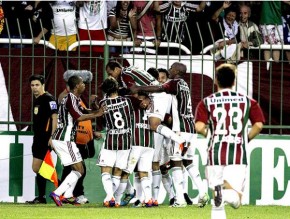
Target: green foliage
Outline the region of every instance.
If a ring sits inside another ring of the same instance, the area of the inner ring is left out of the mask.
[[[69,219],[73,218],[78,219],[94,219],[98,218],[105,219],[110,218],[114,219],[125,218],[123,219],[145,218],[156,219],[181,218],[210,219],[211,206],[209,205],[202,209],[197,208],[195,205],[184,208],[170,208],[166,205],[162,205],[158,207],[148,208],[133,208],[129,207],[111,208],[105,208],[99,204],[88,204],[79,206],[65,205],[62,207],[57,207],[53,204],[41,205],[14,204],[0,203],[1,219],[59,219],[57,218],[65,219]],[[242,206],[240,209],[236,210],[228,206],[226,206],[227,219],[274,219],[286,219],[290,214],[290,208],[286,206],[258,206],[248,205],[246,206]]]

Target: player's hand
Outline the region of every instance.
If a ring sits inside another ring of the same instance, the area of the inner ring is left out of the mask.
[[[102,136],[101,132],[95,132],[97,131],[93,132],[93,135],[96,140],[98,140],[102,138]]]
[[[132,84],[130,88],[131,93],[134,94],[138,92],[138,86],[134,84]]]
[[[150,105],[151,100],[149,98],[145,98],[145,100],[144,98],[140,104],[140,107],[144,109],[148,109],[148,108]]]

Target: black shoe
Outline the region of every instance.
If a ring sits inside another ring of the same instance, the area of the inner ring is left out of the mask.
[[[187,204],[188,205],[192,205],[193,203],[191,199],[190,198],[187,193],[184,193],[184,197]]]
[[[174,197],[170,199],[169,204],[170,206],[174,205],[175,201],[175,198]]]
[[[47,204],[46,199],[43,197],[37,197],[33,200],[31,201],[26,201],[27,204]]]
[[[215,186],[215,193],[214,202],[216,207],[219,207],[221,205],[222,201],[222,192],[221,185],[217,185],[219,186]]]

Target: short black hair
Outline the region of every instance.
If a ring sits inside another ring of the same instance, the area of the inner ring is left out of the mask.
[[[158,72],[161,73],[159,72],[164,72],[166,75],[168,79],[169,77],[169,73],[167,69],[163,68],[158,68]]]
[[[31,75],[29,78],[29,82],[32,83],[30,82],[36,80],[41,81],[39,82],[43,85],[45,82],[45,77],[42,75],[41,75],[35,74],[37,75]]]
[[[158,80],[159,73],[157,69],[153,67],[150,68],[146,71],[157,80]]]
[[[80,76],[74,75],[69,78],[67,83],[71,91],[76,87],[76,85],[80,83],[82,79]]]
[[[110,77],[106,79],[105,79],[103,83],[101,84],[101,88],[103,92],[109,96],[113,93],[119,92],[118,91],[119,88],[118,83],[114,78]]]
[[[231,88],[233,85],[236,78],[236,66],[231,64],[221,64],[221,65],[217,67],[216,71],[216,75],[215,75],[217,83],[220,88]]]
[[[107,63],[106,68],[107,70],[108,66],[111,70],[115,70],[116,66],[117,67],[122,69],[122,66],[119,62],[115,61],[111,61]]]

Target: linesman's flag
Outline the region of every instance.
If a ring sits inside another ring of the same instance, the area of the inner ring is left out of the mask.
[[[51,154],[49,150],[48,150],[43,161],[41,166],[39,170],[39,174],[45,178],[49,180],[54,183],[55,187],[58,187],[58,179],[56,170],[54,166]]]

